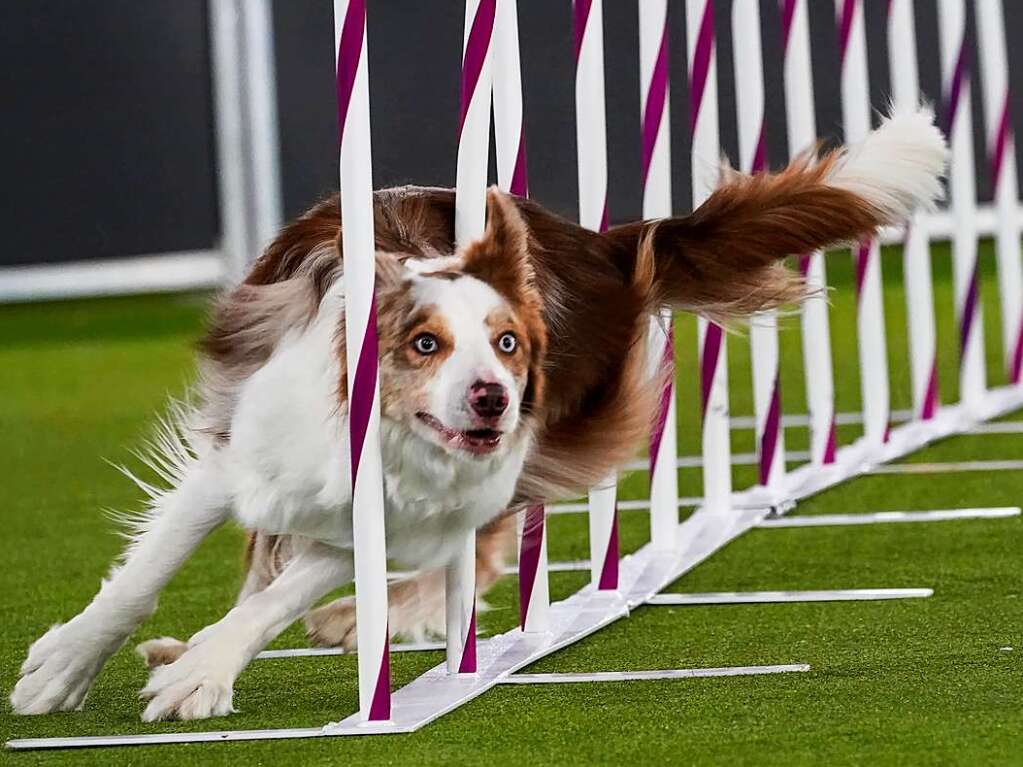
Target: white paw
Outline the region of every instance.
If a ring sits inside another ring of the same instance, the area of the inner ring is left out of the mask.
[[[11,705],[17,714],[31,715],[78,709],[82,705],[94,679],[107,659],[121,645],[121,640],[110,636],[96,635],[81,628],[82,623],[75,619],[66,624],[56,624],[32,645],[21,668],[21,676],[10,696]]]
[[[146,686],[140,693],[140,697],[150,701],[142,716],[143,721],[203,719],[233,713],[233,683],[236,673],[233,660],[217,654],[210,644],[204,644],[190,649],[171,664],[157,667],[152,672]]]
[[[356,618],[354,598],[347,597],[338,599],[324,606],[311,611],[304,618],[308,639],[314,646],[341,647],[347,650],[355,650],[357,645]]]

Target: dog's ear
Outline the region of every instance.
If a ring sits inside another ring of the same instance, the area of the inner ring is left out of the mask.
[[[512,305],[526,326],[530,343],[530,361],[528,378],[521,405],[523,414],[533,413],[542,403],[544,386],[543,364],[545,359],[547,342],[546,328],[543,318],[543,302],[536,285],[529,249],[529,229],[514,199],[494,186],[487,192],[487,224],[483,237],[467,247],[463,253],[462,272],[488,283]]]
[[[463,273],[477,278],[487,283],[513,303],[518,303],[533,289],[533,270],[529,259],[528,240],[528,228],[513,199],[495,187],[491,187],[487,194],[487,226],[482,238],[470,244],[463,253]]]

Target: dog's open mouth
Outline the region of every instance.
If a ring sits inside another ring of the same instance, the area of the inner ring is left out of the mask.
[[[427,413],[421,412],[416,415],[421,421],[436,431],[449,446],[479,455],[490,453],[499,447],[503,435],[502,431],[486,428],[467,430],[455,430],[444,425],[438,419]]]

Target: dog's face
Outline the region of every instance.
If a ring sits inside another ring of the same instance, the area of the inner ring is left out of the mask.
[[[423,259],[377,256],[382,283],[379,292],[382,415],[450,453],[471,458],[496,455],[518,443],[526,432],[542,391],[542,363],[546,341],[539,300],[529,267],[525,227],[513,203],[494,191],[489,198],[489,225],[483,238],[455,256]]]

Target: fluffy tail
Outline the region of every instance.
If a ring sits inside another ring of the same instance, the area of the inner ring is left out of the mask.
[[[717,321],[727,321],[800,299],[805,289],[800,278],[779,262],[788,256],[803,254],[844,243],[852,243],[875,233],[881,226],[902,222],[919,206],[931,206],[942,191],[940,179],[946,164],[947,148],[930,109],[921,108],[916,111],[892,115],[860,145],[834,151],[818,159],[808,152],[778,173],[749,176],[730,172],[724,182],[693,214],[614,229],[607,234],[625,244],[652,248],[656,267],[653,301],[702,314]]]

